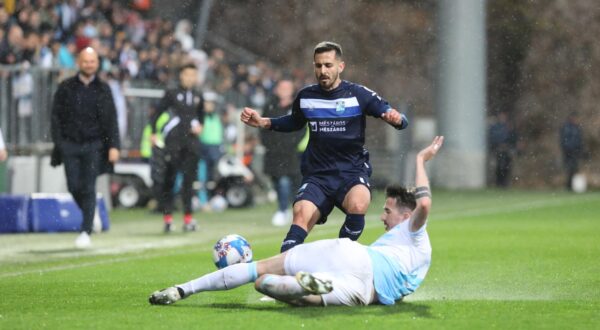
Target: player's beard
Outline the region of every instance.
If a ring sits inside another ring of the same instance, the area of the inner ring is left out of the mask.
[[[336,72],[329,75],[328,80],[324,81],[321,80],[322,75],[317,77],[318,82],[321,88],[326,91],[330,91],[330,90],[334,89],[334,84],[338,81],[339,77],[339,72]]]

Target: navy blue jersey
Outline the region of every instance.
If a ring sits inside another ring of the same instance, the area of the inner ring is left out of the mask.
[[[330,91],[325,91],[318,85],[311,85],[304,88],[297,95],[290,115],[271,119],[271,129],[282,132],[297,130],[309,125],[310,135],[309,143],[303,156],[301,169],[302,175],[333,175],[343,172],[369,167],[368,160],[368,154],[364,147],[366,120],[367,115],[378,118],[392,107],[374,92],[361,85],[346,81],[342,81],[338,87]]]

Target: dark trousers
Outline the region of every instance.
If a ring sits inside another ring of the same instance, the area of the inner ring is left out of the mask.
[[[496,151],[496,169],[495,173],[496,181],[496,186],[501,187],[508,187],[510,183],[511,177],[511,171],[512,159],[510,153],[507,151]]]
[[[163,209],[163,214],[173,214],[174,189],[177,173],[180,172],[183,174],[183,180],[181,188],[181,196],[185,213],[192,213],[192,207],[193,185],[197,178],[199,155],[199,143],[184,143],[180,144],[174,143],[167,143],[165,155],[164,170],[164,180],[162,185],[159,189],[161,190],[159,202]]]
[[[272,181],[277,194],[278,210],[284,212],[286,211],[289,206],[291,201],[292,191],[292,180],[290,176],[284,176],[286,175],[278,177],[272,177]]]
[[[566,179],[566,188],[569,190],[573,189],[572,188],[572,182],[573,178],[578,171],[578,154],[573,152],[564,152],[564,164],[567,178]]]
[[[96,179],[100,170],[103,148],[102,143],[98,141],[89,143],[81,143],[63,142],[61,145],[62,156],[65,169],[68,190],[81,210],[83,215],[83,222],[80,230],[91,234],[93,227],[93,222],[96,205]]]
[[[221,145],[215,145],[201,144],[200,151],[201,159],[206,162],[206,171],[207,173],[206,178],[206,182],[214,181],[215,174],[215,169],[221,156],[222,156]]]

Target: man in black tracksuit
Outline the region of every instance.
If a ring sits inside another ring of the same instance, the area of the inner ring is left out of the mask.
[[[118,160],[120,144],[116,113],[111,91],[108,85],[100,80],[96,75],[99,65],[98,55],[93,48],[87,47],[78,55],[79,72],[74,76],[63,81],[59,86],[54,96],[51,120],[51,130],[54,146],[51,165],[56,166],[64,163],[68,189],[83,213],[83,221],[80,234],[75,242],[77,247],[83,248],[91,245],[90,235],[92,231],[96,202],[96,178],[100,174],[112,171],[112,165]]]
[[[184,212],[184,231],[196,231],[196,224],[192,216],[193,183],[197,178],[197,172],[200,150],[199,135],[202,131],[204,116],[202,95],[193,89],[197,82],[198,71],[192,63],[181,67],[179,76],[180,86],[176,89],[168,90],[160,102],[152,120],[152,127],[153,131],[152,138],[153,144],[158,147],[164,147],[156,138],[156,123],[161,114],[166,111],[170,111],[170,119],[163,127],[161,136],[164,140],[165,176],[160,195],[160,204],[163,209],[163,215],[165,226],[165,232],[172,232],[173,190],[177,173],[183,172],[183,181],[181,189]]]

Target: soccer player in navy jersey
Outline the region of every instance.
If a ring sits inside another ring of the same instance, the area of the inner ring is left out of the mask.
[[[368,151],[364,148],[366,120],[367,115],[380,118],[397,129],[405,129],[408,124],[406,117],[395,109],[373,91],[363,86],[341,79],[340,75],[345,68],[340,45],[326,40],[316,45],[314,52],[314,71],[318,84],[307,86],[300,91],[294,101],[291,114],[275,118],[264,118],[254,109],[244,108],[241,117],[242,122],[250,126],[282,132],[288,132],[304,129],[308,123],[310,134],[310,140],[302,158],[301,171],[303,179],[295,200],[293,210],[293,222],[281,246],[281,253],[303,243],[310,230],[317,224],[324,224],[335,205],[347,215],[338,237],[357,240],[363,231],[365,215],[371,200],[369,178],[372,172]]]

